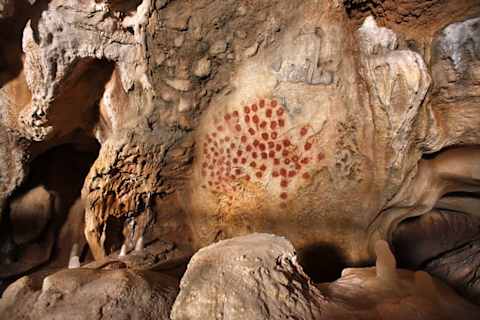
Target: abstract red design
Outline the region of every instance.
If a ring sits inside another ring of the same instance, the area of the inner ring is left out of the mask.
[[[306,183],[311,177],[312,165],[324,159],[324,155],[318,146],[313,130],[308,123],[294,127],[290,126],[287,110],[275,100],[261,99],[250,105],[244,106],[235,111],[214,117],[216,122],[213,130],[207,133],[201,146],[201,173],[205,180],[203,187],[219,193],[225,193],[236,192],[239,180],[259,183],[265,185],[277,184],[278,198],[283,201],[288,200],[289,187],[294,179],[301,179]]]

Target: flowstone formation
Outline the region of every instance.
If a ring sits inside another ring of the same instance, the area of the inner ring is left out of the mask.
[[[480,6],[477,0],[401,0],[269,0],[255,1],[215,0],[27,0],[0,0],[0,291],[22,276],[42,279],[68,266],[98,270],[144,266],[140,270],[167,273],[179,280],[183,275],[189,258],[202,248],[223,240],[259,232],[287,238],[284,250],[298,252],[298,261],[289,260],[291,276],[309,288],[301,311],[284,304],[273,319],[289,313],[315,318],[325,312],[317,304],[330,294],[305,283],[335,281],[346,267],[372,266],[381,250],[389,268],[377,268],[378,278],[389,278],[391,266],[428,271],[474,303],[480,301],[478,244],[480,199],[480,108]],[[175,315],[182,318],[192,302],[176,300]],[[356,289],[335,284],[342,297]],[[138,258],[144,247],[156,249]],[[407,280],[394,291],[414,284]],[[255,317],[269,317],[262,309]]]

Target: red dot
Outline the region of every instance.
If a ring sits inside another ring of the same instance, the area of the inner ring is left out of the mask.
[[[257,178],[261,178],[262,176],[262,172],[258,171],[257,173],[256,171],[256,176]]]
[[[268,133],[264,133],[266,132],[262,133],[262,135],[261,135],[264,140],[268,140],[269,138],[269,137]]]
[[[237,175],[240,175],[241,174],[241,170],[237,168],[235,171],[236,176]]]
[[[307,133],[308,129],[306,127],[302,127],[300,131],[300,135],[303,136],[305,136]]]
[[[263,163],[260,167],[260,170],[265,171],[266,169],[266,167]]]
[[[263,151],[267,148],[266,147],[264,143],[260,143],[259,145],[259,149],[262,151]]]
[[[248,175],[247,174],[244,178],[248,181],[250,180],[250,176]]]
[[[235,111],[232,113],[234,117],[238,117],[239,115],[238,111]]]
[[[232,118],[231,117],[230,114],[227,113],[224,117],[225,120],[228,121]]]
[[[251,107],[252,111],[256,112],[257,110],[258,109],[256,104],[253,104]]]
[[[284,114],[284,110],[281,108],[279,108],[276,113],[277,113],[278,116],[282,116]]]
[[[233,143],[231,143],[230,146],[230,148],[233,148],[231,149],[235,148],[235,144]]]
[[[305,179],[309,179],[310,178],[310,174],[307,172],[306,172],[301,176]]]
[[[304,148],[306,151],[310,150],[312,146],[312,144],[307,142],[306,144],[305,142]]]
[[[256,166],[256,164],[253,160],[250,164],[251,167],[255,168]]]
[[[256,139],[253,141],[253,144],[255,147],[259,145],[260,142]]]
[[[241,127],[238,123],[237,125],[236,123],[235,128],[237,131],[241,131]]]
[[[267,122],[266,121],[262,121],[259,126],[261,127],[259,128],[263,128],[262,129],[266,127],[267,126]]]
[[[286,180],[281,180],[281,184],[280,182],[281,187],[285,188],[288,187],[288,181]]]
[[[274,165],[279,165],[280,164],[280,160],[278,159],[274,159]]]
[[[290,164],[291,160],[290,162],[290,159],[286,158],[288,159],[284,159],[284,163],[287,165]]]
[[[282,148],[280,144],[277,144],[275,149],[276,151],[280,151]]]
[[[247,160],[245,159],[247,158],[242,158],[241,161],[242,164],[245,164]]]
[[[270,118],[272,115],[272,109],[267,109],[265,113],[266,115],[266,117]]]
[[[213,185],[212,181],[208,181],[209,186],[212,186]]]
[[[230,141],[230,137],[228,136],[226,136],[225,139],[226,142],[229,142]]]
[[[299,158],[297,155],[294,155],[292,158],[293,161],[296,162],[300,159]]]
[[[250,108],[247,106],[244,107],[244,112],[248,114],[249,112],[250,114]]]
[[[286,177],[287,173],[286,169],[282,168],[280,170],[280,174],[282,177]]]
[[[205,161],[202,165],[202,168],[207,168],[208,165]]]
[[[274,158],[275,154],[276,153],[272,150],[270,150],[268,155],[269,155],[270,158]]]
[[[243,152],[240,150],[238,150],[236,154],[238,154],[236,155],[240,157],[241,156]]]
[[[260,109],[261,107],[262,109],[265,105],[265,100],[263,99],[262,98],[259,102]]]
[[[308,158],[303,158],[301,161],[302,164],[308,164],[309,160]]]
[[[277,105],[277,101],[276,100],[272,100],[270,104],[271,106],[271,107],[275,108]]]
[[[238,163],[238,159],[236,158],[235,158],[232,160],[234,164],[237,164]]]
[[[267,153],[263,152],[262,151],[261,156],[263,159],[267,159],[268,156]]]
[[[278,122],[278,123],[280,127],[284,127],[285,123],[283,119],[279,119]]]
[[[289,153],[288,152],[287,150],[283,150],[282,155],[283,157],[287,157]]]
[[[247,137],[246,136],[242,136],[241,138],[241,142],[244,143],[247,141]]]
[[[278,177],[279,175],[280,174],[276,171],[273,171],[272,174],[273,177]]]
[[[253,128],[249,128],[248,131],[250,134],[251,135],[253,136],[255,134],[255,130]]]
[[[252,156],[255,160],[258,156],[259,155],[255,152],[254,153],[253,151]]]
[[[284,139],[283,142],[282,142],[285,147],[288,147],[290,145],[290,141],[288,139]]]
[[[323,153],[319,153],[318,156],[318,160],[320,161],[324,159],[325,157]]]
[[[294,170],[290,171],[289,170],[288,175],[290,177],[294,177],[296,175],[296,171],[292,171]]]
[[[217,135],[214,131],[212,134],[212,138],[213,136],[215,138]]]
[[[284,193],[281,193],[280,197],[285,200],[285,198],[286,200],[288,196],[287,193],[283,192]]]
[[[302,169],[301,168],[301,167],[297,162],[295,165],[295,169],[298,170]]]
[[[276,121],[272,121],[270,124],[270,126],[271,130],[275,130],[277,126],[277,122]]]
[[[248,152],[252,151],[252,149],[253,149],[251,145],[247,145],[246,150]]]
[[[256,125],[259,121],[259,117],[256,115],[255,114],[252,118],[253,121]]]
[[[245,115],[244,120],[247,124],[250,120],[250,116],[249,115]]]
[[[268,142],[268,147],[269,149],[273,149],[275,147],[275,143],[271,141]]]

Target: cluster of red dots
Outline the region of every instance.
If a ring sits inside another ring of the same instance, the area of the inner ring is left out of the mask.
[[[306,166],[315,161],[322,161],[325,156],[314,147],[315,141],[312,130],[308,124],[297,128],[288,127],[288,119],[285,108],[273,100],[269,101],[262,99],[257,102],[222,116],[216,119],[215,128],[207,134],[202,146],[203,158],[201,165],[201,173],[206,182],[205,186],[220,192],[235,192],[237,187],[234,182],[243,179],[247,181],[259,181],[264,183],[270,179],[278,183],[281,191],[279,196],[283,201],[288,199],[287,188],[294,178],[300,177],[306,181],[311,178]]]

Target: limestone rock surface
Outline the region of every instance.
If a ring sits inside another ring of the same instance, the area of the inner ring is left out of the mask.
[[[21,278],[7,289],[0,300],[0,314],[4,317],[10,319],[131,319],[169,319],[169,312],[177,291],[177,284],[175,279],[153,272],[130,271],[125,269],[113,270],[101,270],[80,268],[61,271],[45,278],[40,288],[28,277]]]
[[[372,268],[344,269],[341,278],[331,283],[313,284],[298,263],[292,246],[285,238],[264,234],[254,234],[222,241],[200,250],[191,260],[180,285],[180,292],[175,302],[171,315],[173,320],[190,319],[356,319],[476,319],[480,314],[480,308],[465,301],[452,290],[431,277],[426,273],[396,269],[395,261],[386,241],[377,246],[377,266]]]

